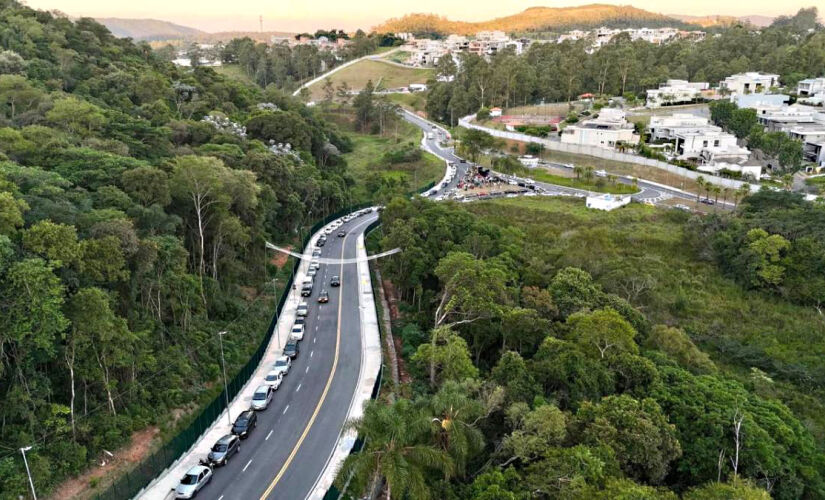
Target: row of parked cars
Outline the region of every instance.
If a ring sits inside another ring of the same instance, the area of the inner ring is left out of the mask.
[[[212,480],[214,468],[227,464],[241,450],[241,440],[246,439],[257,426],[257,413],[266,410],[272,401],[285,376],[289,373],[293,359],[297,357],[299,350],[299,343],[304,337],[304,327],[308,311],[308,302],[301,302],[296,309],[296,319],[291,329],[289,338],[282,352],[264,378],[264,383],[257,387],[253,395],[250,408],[239,415],[234,422],[230,433],[223,436],[215,442],[206,458],[200,460],[200,464],[189,469],[175,489],[175,499],[192,499],[195,495]],[[332,222],[316,242],[306,279],[302,284],[301,295],[309,298],[312,294],[315,276],[320,268],[321,247],[326,243],[327,235],[338,229],[338,237],[346,236],[346,232],[339,227],[355,218],[369,213],[372,209],[365,209]],[[318,296],[318,303],[325,303],[329,301],[329,294],[323,289]],[[335,287],[340,286],[340,279],[337,275],[331,277],[330,286]]]

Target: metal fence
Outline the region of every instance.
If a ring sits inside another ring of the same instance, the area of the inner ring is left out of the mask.
[[[293,266],[293,271],[279,300],[276,311],[271,320],[266,334],[258,347],[247,362],[228,383],[226,389],[218,394],[189,425],[159,449],[143,460],[132,469],[121,476],[104,491],[94,496],[94,500],[121,500],[134,497],[154,479],[189,450],[208,429],[226,408],[226,400],[232,401],[254,373],[260,361],[265,355],[279,316],[285,303],[300,261],[296,260]],[[365,203],[340,210],[317,221],[302,239],[302,249],[306,247],[313,234],[330,222],[346,214],[374,205],[371,203]],[[435,183],[431,183],[423,188],[408,194],[413,195],[430,189]],[[372,397],[376,396],[381,379],[380,372]],[[367,233],[379,225],[377,220],[366,229]]]

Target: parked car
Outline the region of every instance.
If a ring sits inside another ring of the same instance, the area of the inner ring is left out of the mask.
[[[213,446],[208,456],[209,463],[215,466],[219,466],[226,465],[231,457],[240,451],[240,440],[236,435],[228,434],[221,437]]]
[[[296,315],[299,316],[307,316],[308,312],[308,305],[306,302],[302,302],[297,306]]]
[[[263,384],[256,389],[253,395],[251,406],[252,410],[261,411],[266,410],[273,397],[274,393],[273,387],[267,384]]]
[[[264,380],[265,384],[269,385],[273,390],[277,390],[281,384],[283,376],[283,372],[274,370],[269,371]]]
[[[293,359],[298,355],[299,349],[297,340],[292,339],[287,342],[282,353],[292,359]]]
[[[321,249],[316,247],[316,248],[313,249],[312,256],[315,257],[320,257],[321,253],[322,253]]]
[[[319,303],[328,303],[329,301],[329,295],[327,291],[323,290],[319,295],[318,300]]]
[[[317,269],[312,267],[311,266],[307,272],[307,276],[314,279],[317,273]]]
[[[343,237],[347,234],[346,233],[344,230],[340,230],[337,234],[338,237]]]
[[[311,296],[313,288],[312,284],[310,282],[309,284],[305,283],[302,286],[301,292],[301,296],[303,297],[307,297]]]
[[[312,260],[310,263],[310,269],[313,269],[318,270],[320,267],[320,262],[317,260]]]
[[[708,198],[707,198],[699,200],[701,203],[709,205],[715,205],[715,201]]]
[[[284,376],[288,375],[289,370],[291,366],[291,360],[288,356],[282,355],[277,358],[273,366],[273,371],[280,372]]]
[[[237,417],[232,428],[232,433],[238,436],[242,439],[245,439],[249,434],[257,425],[257,414],[252,410],[246,410]]]
[[[212,478],[212,469],[204,465],[198,465],[190,468],[186,473],[175,490],[175,499],[192,499]]]
[[[326,241],[326,238],[323,234],[316,242],[316,246],[318,247],[322,247],[325,245]]]
[[[290,334],[290,338],[297,340],[302,340],[304,336],[304,324],[295,324],[292,328]]]
[[[340,279],[338,275],[333,275],[330,282],[330,286],[335,287],[339,287],[340,285]]]

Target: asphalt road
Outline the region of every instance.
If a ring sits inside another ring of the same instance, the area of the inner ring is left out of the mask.
[[[312,296],[306,299],[309,306],[304,338],[300,343],[300,351],[268,409],[258,413],[258,426],[241,445],[241,450],[226,466],[215,469],[214,478],[198,495],[199,499],[233,500],[238,499],[303,499],[308,495],[322,471],[337,441],[355,391],[362,360],[357,265],[353,264],[322,264],[316,277]],[[357,238],[378,215],[373,213],[356,218],[341,227],[348,232],[345,237],[336,237],[337,230],[328,236],[320,257],[332,259],[355,258]],[[321,290],[329,291],[330,302],[320,305],[316,300]],[[341,286],[333,289],[329,284],[332,275],[341,276]]]
[[[436,129],[432,129],[433,123],[410,112],[404,112],[403,116],[405,120],[419,127],[427,134],[434,132],[434,139],[425,138],[425,143],[430,152],[444,160],[454,162],[458,170],[452,181],[446,186],[438,190],[433,196],[437,196],[455,189],[458,183],[470,165],[469,163],[461,163],[461,158],[453,153],[452,148],[443,148],[440,144],[442,138],[446,137],[446,131],[438,125]],[[646,181],[642,179],[637,179],[638,192],[631,197],[636,201],[644,203],[660,204],[666,200],[673,199],[688,201],[696,201],[696,195]],[[588,191],[536,181],[535,185],[541,188],[546,193],[550,194],[574,196],[586,196]],[[548,163],[550,166],[572,170],[572,165],[553,163]],[[617,177],[618,182],[630,185],[633,181],[625,177]],[[724,204],[720,202],[719,207],[725,209],[733,209],[733,203]]]

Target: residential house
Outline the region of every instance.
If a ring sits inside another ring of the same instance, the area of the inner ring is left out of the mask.
[[[709,83],[705,82],[690,82],[683,80],[668,79],[667,82],[656,89],[651,89],[647,90],[647,97],[646,106],[649,108],[656,108],[665,105],[669,105],[687,103],[693,102],[703,97],[703,91],[709,90]]]
[[[635,144],[639,142],[640,137],[636,134],[634,125],[626,120],[625,114],[622,110],[611,108],[602,108],[596,118],[565,127],[561,136],[561,142],[565,143],[606,148],[614,148],[621,144]]]
[[[820,94],[825,94],[825,77],[821,77],[817,78],[812,78],[799,81],[797,85],[797,95],[800,97],[811,97]]]
[[[760,93],[765,93],[771,88],[779,85],[779,75],[775,74],[767,74],[759,72],[745,72],[747,73],[736,74],[728,77],[724,80],[720,82],[720,88],[726,90],[731,93],[741,94]]]

